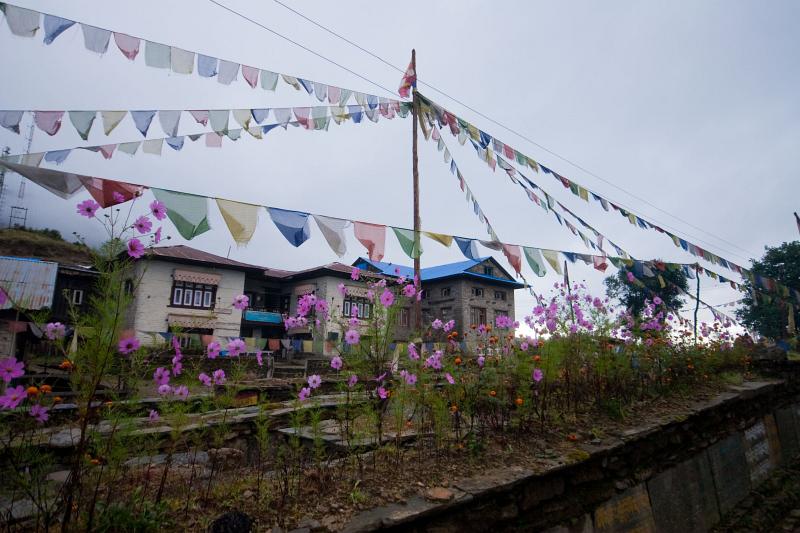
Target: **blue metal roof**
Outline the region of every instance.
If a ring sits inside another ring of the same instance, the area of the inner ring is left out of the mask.
[[[488,256],[476,259],[423,268],[420,271],[421,281],[424,282],[456,276],[466,276],[479,278],[487,281],[513,285],[519,288],[525,286],[517,281],[467,271],[471,268],[487,260],[492,258]],[[360,268],[367,266],[371,266],[379,270],[381,274],[392,276],[404,276],[408,278],[413,278],[413,268],[408,266],[369,260],[369,259],[361,257],[353,263]]]
[[[8,309],[16,305],[23,309],[36,310],[52,306],[57,271],[58,267],[57,263],[25,258],[2,256],[0,260],[0,287],[9,297],[0,309]]]

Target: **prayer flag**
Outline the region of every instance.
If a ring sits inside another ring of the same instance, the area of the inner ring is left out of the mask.
[[[438,233],[430,232],[423,232],[426,236],[439,243],[447,247],[450,247],[452,243],[454,238],[452,236]]]
[[[59,130],[61,126],[61,122],[64,112],[65,111],[34,111],[34,121],[37,127],[46,133],[51,136],[56,134]]]
[[[165,134],[170,137],[173,137],[177,136],[178,129],[181,116],[181,111],[177,110],[162,110],[158,112],[159,117],[159,121]]]
[[[189,240],[211,229],[208,220],[208,203],[206,197],[183,193],[152,188],[155,197],[166,206],[168,216],[184,239]]]
[[[258,220],[258,214],[260,210],[260,206],[221,199],[216,199],[218,207],[235,242],[239,245],[246,245],[252,237],[256,229]]]
[[[416,88],[416,74],[413,63],[409,63],[409,64],[401,80],[401,83],[399,87],[398,92],[401,97],[408,98],[412,87]]]
[[[81,182],[95,200],[104,208],[128,201],[140,195],[144,187],[116,181],[84,176],[80,176]],[[114,198],[118,195],[122,195],[124,199],[121,203]]]
[[[261,87],[266,90],[275,91],[278,79],[278,75],[277,73],[262,69],[260,72],[261,80]]]
[[[140,51],[140,39],[123,33],[114,32],[114,38],[115,42],[121,53],[129,60],[134,60]]]
[[[602,256],[597,256],[592,256],[592,261],[595,269],[603,272],[607,269],[608,265],[606,261],[606,258]]]
[[[542,258],[541,252],[538,248],[522,247],[527,261],[531,268],[538,277],[543,277],[546,273],[546,268]]]
[[[229,85],[237,78],[240,64],[223,60],[219,60],[219,68],[217,78],[218,82],[225,85]]]
[[[33,37],[39,26],[39,12],[6,4],[5,3],[4,8],[6,21],[11,31],[14,35],[25,37]]]
[[[92,126],[96,116],[96,111],[69,111],[69,115],[70,121],[76,129],[82,139],[87,140]]]
[[[516,245],[504,244],[503,243],[502,248],[503,253],[517,274],[521,274],[521,260],[522,262],[520,247]]]
[[[546,250],[542,249],[541,252],[543,256],[557,274],[562,275],[563,273],[558,256],[558,252],[554,250]]]
[[[233,109],[232,112],[234,119],[245,129],[249,128],[249,124],[252,117],[251,109]]]
[[[344,255],[347,249],[344,228],[349,224],[348,220],[341,219],[317,215],[312,215],[319,228],[332,250],[340,257]]]
[[[181,150],[184,144],[185,138],[184,136],[180,136],[176,137],[170,137],[165,139],[165,142],[172,148],[177,151]]]
[[[143,141],[143,152],[156,155],[161,155],[163,144],[163,139],[152,139]]]
[[[413,259],[420,257],[422,253],[422,249],[419,234],[415,235],[415,231],[401,228],[392,227],[400,245],[406,255]]]
[[[461,251],[468,259],[474,260],[478,260],[478,253],[477,246],[475,240],[466,238],[458,237],[453,237],[453,238]]]
[[[156,111],[152,110],[150,111],[144,110],[146,111],[131,111],[131,115],[137,129],[142,135],[146,137],[148,131],[154,117],[155,117]]]
[[[209,116],[209,110],[190,110],[189,112],[196,121],[196,122],[205,126],[208,124]]]
[[[101,111],[101,118],[102,118],[105,135],[109,135],[124,118],[128,111]]]
[[[19,124],[23,115],[24,111],[0,111],[0,125],[8,130],[18,134],[20,133]]]
[[[170,55],[171,51],[169,46],[149,41],[145,41],[145,64],[150,67],[167,69],[171,67]]]
[[[171,68],[173,72],[180,74],[191,74],[193,71],[195,53],[175,47],[171,47]]]
[[[213,131],[221,133],[226,133],[228,130],[230,110],[209,110],[209,116],[210,124]]]
[[[259,69],[250,66],[242,65],[241,69],[243,77],[248,84],[251,88],[255,88],[258,82]]]
[[[107,50],[111,34],[112,33],[108,30],[81,23],[81,28],[83,33],[85,49],[100,54],[104,54]]]
[[[268,117],[269,111],[268,107],[264,109],[252,109],[250,110],[253,117],[257,124],[260,124]]]
[[[68,156],[71,152],[70,148],[65,150],[49,151],[45,154],[44,160],[49,162],[57,164],[61,164]]]
[[[6,160],[0,159],[0,166],[4,166],[9,169],[23,176],[63,199],[68,199],[83,187],[80,176],[73,173],[16,164]]]
[[[370,259],[374,261],[379,261],[384,257],[385,245],[385,226],[356,221],[354,221],[354,232],[355,236],[367,249]]]
[[[70,20],[55,16],[54,15],[44,14],[44,31],[45,33],[43,41],[47,45],[51,44],[61,33],[76,23]],[[38,21],[38,14],[37,16],[37,23]]]
[[[218,74],[218,59],[214,57],[208,56],[202,54],[198,54],[198,74],[202,77],[212,77]]]
[[[223,135],[219,133],[215,132],[211,132],[206,134],[206,138],[205,143],[206,147],[221,147],[222,143],[222,139]]]
[[[282,234],[293,246],[298,247],[304,243],[310,236],[309,213],[266,207],[267,211],[278,229]]]

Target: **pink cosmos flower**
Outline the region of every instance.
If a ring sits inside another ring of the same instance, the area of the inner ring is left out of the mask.
[[[420,356],[415,345],[416,344],[410,343],[408,346],[408,353],[409,359],[413,360],[417,360],[421,357]]]
[[[156,410],[150,410],[149,414],[149,418],[148,416],[150,422],[155,422],[159,420],[160,418],[159,412]]]
[[[389,394],[387,390],[383,387],[379,387],[377,390],[377,393],[380,398],[380,399],[384,400],[388,398]]]
[[[257,362],[258,366],[263,366],[263,363],[262,352],[259,348],[259,350],[257,350],[255,355]]]
[[[12,379],[23,376],[25,364],[23,362],[17,361],[15,357],[8,357],[6,358],[0,359],[0,376],[5,383],[9,383]]]
[[[112,191],[112,198],[117,204],[125,202],[126,200],[125,196],[120,193],[116,191]]]
[[[31,406],[29,413],[31,416],[35,418],[38,423],[43,424],[49,419],[48,408],[39,404],[35,404]]]
[[[206,387],[211,387],[212,383],[211,377],[204,373],[200,373],[198,376],[199,381]]]
[[[353,329],[349,329],[345,334],[345,342],[349,345],[354,345],[359,343],[360,339],[360,335],[358,331]]]
[[[152,223],[146,215],[141,215],[143,216],[138,217],[132,226],[141,234],[145,234],[151,231],[152,227]]]
[[[164,385],[169,383],[170,377],[170,371],[162,367],[158,367],[154,372],[153,376],[153,380],[159,385]]]
[[[175,357],[174,357],[172,361],[172,375],[177,376],[181,374],[182,372],[182,364],[181,360]]]
[[[351,374],[351,375],[348,379],[347,384],[349,388],[353,388],[356,384],[358,382],[358,378],[356,374]]]
[[[226,381],[226,377],[225,373],[223,369],[218,369],[213,372],[213,376],[214,382],[215,384],[220,385],[224,384]]]
[[[383,306],[387,308],[391,306],[394,302],[394,294],[388,289],[384,289],[380,297],[380,302]]]
[[[410,284],[403,286],[403,292],[404,296],[408,298],[412,298],[416,293],[416,289],[414,285]]]
[[[137,238],[133,238],[128,241],[127,246],[127,252],[130,257],[137,259],[143,256],[145,252],[145,248],[143,244]]]
[[[533,370],[532,377],[534,381],[538,383],[539,382],[543,379],[543,371],[539,368],[537,368]]]
[[[217,358],[219,356],[221,349],[220,343],[216,341],[212,341],[207,347],[207,354],[208,358],[213,359]]]
[[[375,294],[374,290],[370,289],[366,291],[366,298],[373,301]]]
[[[480,356],[477,358],[477,362],[478,366],[482,368],[484,366],[485,362],[485,358],[484,356]]]
[[[627,275],[627,280],[632,283],[635,279],[635,277],[632,272],[627,272],[626,277]]]
[[[340,356],[337,355],[331,360],[330,365],[333,369],[338,370],[336,371],[341,370],[342,366],[343,366],[343,362]]]
[[[450,373],[445,373],[445,377],[449,384],[450,383],[451,385],[455,384],[455,381],[453,377]]]
[[[320,375],[315,374],[310,376],[307,379],[308,384],[311,389],[315,389],[321,386],[322,381]]]
[[[52,322],[45,325],[45,336],[50,340],[55,340],[64,337],[66,328],[65,325],[59,322]]]
[[[162,227],[159,227],[156,231],[154,235],[154,244],[158,244],[161,241],[162,237]]]
[[[4,306],[7,301],[7,297],[5,292],[1,287],[0,290],[0,306]]]
[[[187,386],[185,385],[181,385],[179,386],[174,388],[172,392],[177,397],[182,400],[183,400],[187,399],[189,395],[189,391]]]
[[[233,339],[227,344],[228,355],[235,358],[246,351],[246,346],[245,342],[241,339]]]
[[[520,345],[520,349],[524,351],[527,351],[529,347],[529,346],[528,342],[523,341]]]
[[[125,355],[129,354],[139,349],[141,344],[139,340],[135,337],[128,337],[120,340],[118,346],[118,351]]]
[[[661,305],[663,302],[661,298],[657,296],[655,296],[653,300],[653,304],[657,305]]]
[[[439,319],[438,318],[434,320],[431,325],[432,328],[438,330],[438,329],[442,329],[443,325],[443,322]]]
[[[360,279],[360,270],[359,268],[354,266],[351,271],[351,276],[350,276],[352,280],[356,281]]]
[[[415,385],[417,381],[417,377],[415,374],[407,373],[406,373],[404,377],[407,384],[411,386]]]
[[[161,202],[155,199],[149,206],[152,214],[156,219],[160,221],[166,218],[167,212],[165,205]]]
[[[24,400],[26,395],[24,386],[20,385],[16,387],[8,387],[5,391],[4,395],[0,397],[0,408],[5,409],[14,409]]]
[[[88,218],[92,218],[95,217],[96,211],[101,207],[98,203],[91,199],[87,199],[77,205],[77,211],[79,214]]]
[[[239,295],[234,298],[232,306],[238,310],[245,310],[249,305],[249,297],[246,295]]]
[[[455,326],[455,321],[451,319],[452,320],[450,320],[444,324],[443,328],[444,332],[450,332]]]
[[[315,310],[316,312],[324,317],[327,316],[329,309],[327,302],[324,300],[317,300],[315,304]]]
[[[159,395],[164,396],[169,395],[172,391],[172,387],[168,384],[163,384],[158,387],[157,391]]]
[[[302,387],[298,395],[298,400],[302,402],[306,400],[310,397],[311,393],[311,389],[307,387]]]
[[[360,323],[359,319],[355,317],[351,318],[348,321],[349,326],[352,328],[358,327]]]
[[[339,293],[343,296],[346,296],[347,294],[347,287],[343,284],[345,283],[340,283],[337,288],[338,288]]]

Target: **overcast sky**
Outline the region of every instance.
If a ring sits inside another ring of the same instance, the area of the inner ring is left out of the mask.
[[[800,210],[800,67],[800,3],[792,1],[554,2],[410,1],[384,9],[374,2],[285,2],[399,67],[405,67],[415,46],[420,78],[608,181],[604,182],[490,122],[420,82],[423,93],[544,164],[709,250],[745,266],[767,246],[798,238],[791,211]],[[180,153],[165,146],[163,156],[115,154],[109,162],[90,152],[73,153],[62,168],[86,174],[285,208],[407,227],[412,225],[411,120],[331,126],[328,132],[273,131],[260,141],[246,136],[217,150],[188,142]],[[15,37],[0,23],[0,54],[4,75],[0,109],[104,110],[254,108],[316,105],[316,99],[280,83],[276,93],[251,88],[241,79],[229,86],[193,75],[180,75],[144,66],[144,47],[134,63],[123,58],[112,41],[104,57],[85,51],[80,28],[73,26],[48,47],[41,40]],[[16,0],[18,5],[245,64],[383,96],[387,92],[204,0],[115,2]],[[583,252],[582,242],[531,202],[500,172],[492,173],[470,148],[445,135],[451,153],[502,241]],[[250,245],[237,249],[216,209],[211,207],[212,230],[187,244],[213,253],[274,268],[299,269],[338,260],[312,222],[312,238],[298,249],[288,244],[265,214]],[[219,0],[225,4],[394,91],[401,74],[270,1]],[[433,231],[485,238],[486,234],[432,143],[419,140],[422,226]],[[693,257],[673,246],[668,236],[630,226],[621,216],[575,198],[548,176],[531,175],[543,188],[636,257],[692,262]],[[18,198],[19,176],[8,176],[0,225],[6,225],[11,204],[28,207],[28,225],[78,232],[96,240],[101,234],[73,208],[83,195],[65,202],[28,182],[23,199]],[[62,131],[52,138],[36,130],[31,151],[141,140],[129,117],[107,138],[97,120],[87,143],[81,140],[65,115]],[[458,249],[424,241],[423,267],[463,259]],[[701,296],[712,305],[738,299],[737,292],[704,277]],[[594,292],[602,292],[601,275],[580,263],[572,267],[572,279],[586,279]],[[386,261],[409,264],[391,233],[387,237]],[[1,131],[0,142],[17,154],[25,150],[24,137]],[[544,294],[557,277],[536,278],[525,265],[524,275]],[[517,290],[517,314],[521,317],[534,305],[531,296]],[[207,131],[184,113],[180,134]],[[345,264],[365,253],[351,233]],[[164,137],[155,119],[148,137]],[[184,242],[168,224],[172,244]]]

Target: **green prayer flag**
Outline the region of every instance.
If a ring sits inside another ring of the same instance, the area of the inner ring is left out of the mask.
[[[164,204],[167,210],[167,214],[183,238],[189,240],[211,229],[208,220],[208,201],[207,197],[152,188],[153,193],[156,199]]]
[[[415,237],[414,231],[400,228],[392,227],[400,245],[403,250],[410,258],[415,259],[421,256],[422,250],[419,234]]]
[[[546,270],[544,262],[543,262],[540,250],[536,248],[527,247],[523,247],[525,256],[528,263],[537,276],[542,277],[546,274]]]

